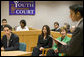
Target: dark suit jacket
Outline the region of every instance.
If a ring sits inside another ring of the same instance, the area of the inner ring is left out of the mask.
[[[3,27],[4,28],[2,24],[1,26],[1,31],[3,31]]]
[[[60,29],[53,29],[50,31],[60,32]]]
[[[70,42],[65,46],[61,45],[63,46],[60,45],[58,49],[60,51],[58,52],[63,52],[67,54],[69,56],[83,56],[83,19],[76,28],[74,32],[72,33],[72,37]],[[60,48],[60,46],[61,46],[61,47]]]
[[[67,33],[72,34],[70,30],[71,29],[67,29]]]
[[[9,47],[7,47],[7,36],[5,35],[3,35],[1,42],[1,47],[4,47],[5,49],[5,51],[10,51],[15,50],[19,50],[19,37],[16,35],[12,33],[9,41]]]
[[[47,48],[51,48],[52,46],[53,40],[51,36],[47,36],[45,40],[43,39],[42,35],[39,35],[38,40],[37,47],[40,47],[38,48],[42,47]]]

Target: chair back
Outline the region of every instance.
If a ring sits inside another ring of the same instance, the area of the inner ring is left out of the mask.
[[[26,44],[24,43],[19,43],[19,50],[22,51],[26,51]]]

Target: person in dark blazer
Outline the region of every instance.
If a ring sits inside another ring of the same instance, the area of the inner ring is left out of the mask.
[[[2,19],[1,31],[3,31],[5,25],[7,25],[7,20],[6,19]]]
[[[70,14],[72,21],[75,21],[73,22],[77,21],[78,23],[76,26],[76,28],[74,32],[72,33],[72,37],[70,42],[68,44],[64,43],[62,44],[64,45],[59,44],[62,45],[58,47],[58,51],[61,52],[66,53],[68,57],[69,56],[83,56],[83,6],[81,5],[76,5],[78,4],[70,6]]]
[[[40,36],[39,34],[38,41],[36,48],[35,46],[32,53],[32,56],[39,56],[39,54],[41,54],[43,49],[46,48],[51,48],[52,46],[53,40],[51,36],[50,35],[50,29],[48,25],[44,25],[42,29],[42,32]]]
[[[1,50],[4,51],[8,51],[19,50],[19,37],[15,34],[11,32],[12,28],[10,25],[5,25],[4,28],[5,36],[4,34],[1,40]]]
[[[54,22],[54,29],[53,29],[50,31],[60,32],[59,23],[58,22]]]
[[[68,33],[71,33],[70,29],[70,25],[68,23],[64,23],[64,27],[67,29]]]

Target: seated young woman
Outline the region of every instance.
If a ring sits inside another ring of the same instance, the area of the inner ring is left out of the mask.
[[[39,34],[38,41],[36,48],[35,46],[32,53],[32,56],[39,56],[39,54],[41,54],[43,49],[46,48],[51,48],[52,46],[53,40],[51,36],[50,35],[50,29],[48,25],[44,25],[42,28],[42,32],[40,36]]]
[[[20,26],[16,27],[16,31],[29,31],[29,29],[26,25],[26,21],[25,20],[21,20],[20,22]]]

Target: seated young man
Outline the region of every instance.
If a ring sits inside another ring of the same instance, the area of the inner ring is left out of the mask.
[[[7,20],[6,19],[2,19],[1,31],[3,31],[5,25],[7,25]]]
[[[64,27],[67,29],[67,33],[71,33],[70,29],[70,25],[68,23],[64,23]]]
[[[59,32],[60,31],[59,27],[59,23],[58,22],[54,22],[54,29],[50,30],[53,31]]]
[[[63,27],[60,29],[60,31],[61,37],[60,37],[56,39],[62,42],[67,43],[72,39],[68,37],[67,34],[67,29]],[[59,43],[54,43],[53,47],[51,47],[53,48],[49,50],[48,49],[47,56],[61,56],[62,54],[63,53],[59,53],[58,48]],[[65,54],[64,53],[64,55],[65,55]]]
[[[19,37],[15,34],[10,31],[12,31],[12,27],[9,25],[5,25],[4,28],[3,32],[5,32],[5,36],[4,34],[1,40],[1,50],[4,51],[8,51],[19,50]]]

